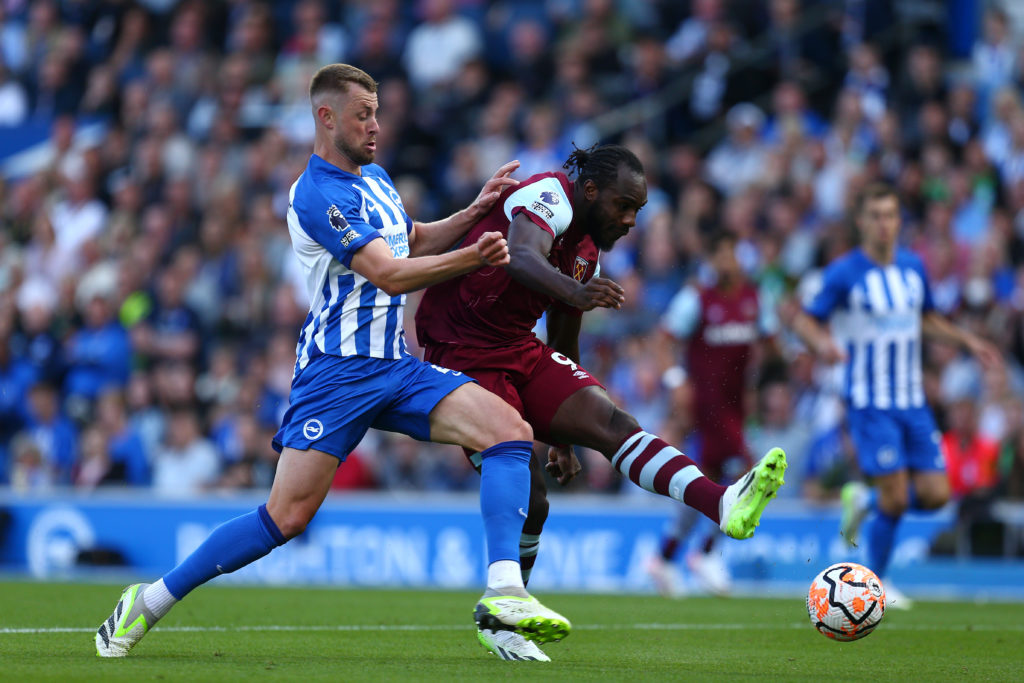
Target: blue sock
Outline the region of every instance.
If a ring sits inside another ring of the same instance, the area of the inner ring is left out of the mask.
[[[208,538],[187,558],[163,577],[167,589],[179,601],[195,588],[220,574],[230,573],[266,555],[276,547],[282,545],[286,540],[266,510],[266,505],[261,505],[256,510],[228,521],[214,529]]]
[[[497,444],[481,452],[482,457],[480,491],[481,509],[487,543],[488,565],[500,560],[512,560],[519,563],[519,546],[523,525],[529,505],[531,480],[529,467],[532,454],[532,443],[528,441],[510,441]]]
[[[901,518],[889,516],[880,510],[876,510],[874,514],[867,520],[866,527],[868,567],[880,577],[886,576],[887,567],[891,557],[896,531]]]

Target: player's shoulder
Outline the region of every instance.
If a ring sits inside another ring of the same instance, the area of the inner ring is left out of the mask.
[[[857,247],[836,258],[823,269],[825,280],[841,280],[856,279],[866,271],[871,269],[873,265],[860,248]]]
[[[573,211],[569,181],[564,174],[553,171],[533,175],[522,181],[504,198],[502,204],[506,219],[512,220],[514,211],[521,208],[533,214],[551,227],[556,237],[567,229],[572,220]]]
[[[389,175],[384,168],[377,164],[369,164],[361,167],[362,176],[365,178],[379,178],[385,180],[388,184],[393,186],[393,183]]]
[[[334,207],[344,212],[350,208],[358,208],[360,195],[356,186],[360,182],[360,177],[342,170],[317,156],[312,155],[306,169],[293,186],[291,202],[297,212],[314,211],[318,213],[330,207]]]
[[[895,263],[899,266],[912,268],[920,271],[924,271],[924,263],[922,259],[917,253],[910,249],[905,247],[898,247],[894,256]]]

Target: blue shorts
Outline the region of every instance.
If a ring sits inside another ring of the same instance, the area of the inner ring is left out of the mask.
[[[429,413],[444,397],[459,387],[473,380],[461,373],[426,363],[412,356],[406,356],[396,360],[325,355],[314,358],[293,380],[288,407],[281,427],[273,439],[273,446],[278,453],[285,447],[301,450],[314,449],[328,453],[344,461],[370,428],[403,433],[422,441],[430,439]]]
[[[848,410],[847,419],[851,437],[856,448],[859,465],[864,474],[871,477],[888,474],[900,470],[927,471],[945,471],[945,465],[941,450],[941,436],[929,407],[884,410],[869,408]]]

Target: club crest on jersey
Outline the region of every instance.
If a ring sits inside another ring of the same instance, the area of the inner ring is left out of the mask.
[[[558,195],[552,191],[545,191],[540,194],[541,201],[545,203],[553,206],[559,204],[560,201]]]
[[[580,256],[576,256],[573,266],[573,278],[578,281],[582,282],[589,264],[588,261]]]
[[[336,231],[341,232],[341,230],[349,225],[339,209],[333,204],[328,208],[327,213],[331,227]]]

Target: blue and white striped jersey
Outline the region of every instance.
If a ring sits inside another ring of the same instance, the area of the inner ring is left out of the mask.
[[[406,295],[390,296],[350,269],[352,257],[359,248],[376,238],[385,239],[395,258],[407,258],[412,224],[388,175],[381,167],[373,164],[362,167],[362,175],[352,175],[313,154],[303,173],[291,187],[287,220],[293,248],[303,269],[310,302],[310,311],[303,325],[297,346],[296,375],[317,355],[356,356],[391,359],[407,355],[402,322]]]
[[[921,319],[923,314],[935,308],[922,261],[907,249],[897,249],[893,263],[885,265],[876,264],[859,248],[831,263],[824,271],[821,288],[806,307],[806,312],[822,321],[831,321],[831,329],[836,342],[847,354],[843,385],[844,396],[852,408],[901,409],[925,406],[922,369]]]

